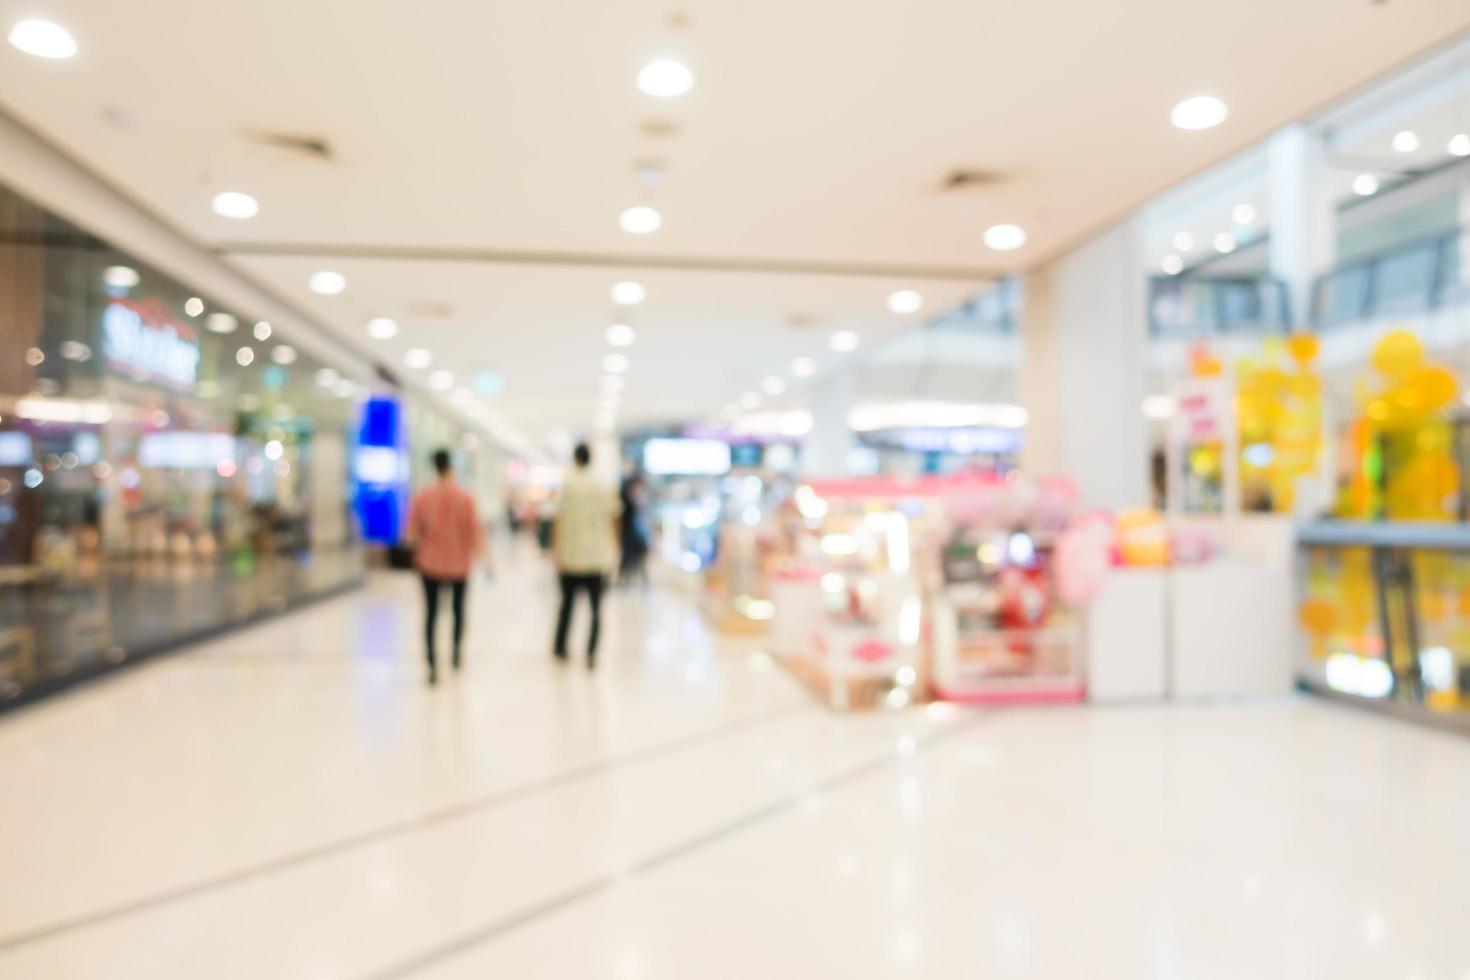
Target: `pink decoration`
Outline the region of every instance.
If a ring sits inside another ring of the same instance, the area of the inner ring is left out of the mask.
[[[1100,593],[1110,566],[1113,547],[1113,534],[1110,520],[1097,514],[1091,514],[1078,519],[1058,540],[1055,552],[1055,572],[1058,592],[1066,603],[1081,605],[1088,603]]]

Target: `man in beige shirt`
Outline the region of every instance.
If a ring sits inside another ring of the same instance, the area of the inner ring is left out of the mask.
[[[574,451],[574,467],[563,483],[552,530],[552,550],[559,574],[561,597],[554,644],[554,654],[562,663],[567,660],[566,642],[574,603],[578,592],[587,591],[592,616],[588,644],[588,668],[594,667],[600,628],[600,607],[607,574],[614,562],[614,546],[619,505],[611,492],[597,483],[590,470],[590,451],[585,444],[579,444]]]

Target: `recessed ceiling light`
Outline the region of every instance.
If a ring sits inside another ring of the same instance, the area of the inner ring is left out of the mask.
[[[627,209],[621,214],[619,221],[620,227],[626,232],[632,234],[647,234],[655,232],[661,228],[662,220],[660,213],[652,207],[644,206],[635,206]]]
[[[1172,276],[1177,275],[1183,270],[1184,263],[1180,256],[1171,254],[1164,257],[1161,264],[1162,270],[1167,274]]]
[[[299,355],[293,346],[281,344],[273,348],[271,355],[272,360],[279,365],[286,366],[295,363]]]
[[[429,367],[433,360],[431,352],[423,348],[411,348],[404,352],[404,364],[411,369],[420,370]]]
[[[1251,225],[1255,222],[1257,215],[1255,208],[1248,204],[1237,204],[1232,211],[1232,219],[1237,224],[1247,226]]]
[[[610,353],[604,356],[602,363],[603,370],[612,374],[621,374],[627,372],[629,365],[629,360],[625,355],[617,353]]]
[[[1174,234],[1172,241],[1173,247],[1180,252],[1188,252],[1194,249],[1196,242],[1194,237],[1189,231],[1181,231]]]
[[[890,294],[887,301],[889,310],[894,313],[902,315],[910,314],[918,311],[923,306],[923,296],[918,292],[911,289],[897,290]]]
[[[247,346],[238,349],[236,355],[236,361],[241,366],[248,366],[253,363],[255,356],[253,349]]]
[[[1229,114],[1228,108],[1222,100],[1214,96],[1200,95],[1183,100],[1173,108],[1170,118],[1175,127],[1186,130],[1200,130],[1209,129],[1219,125],[1227,119]]]
[[[246,193],[235,191],[224,191],[215,195],[212,201],[212,207],[215,213],[223,217],[234,219],[247,219],[255,217],[259,211],[258,201],[252,196]]]
[[[661,59],[649,63],[638,73],[638,87],[644,93],[652,96],[665,98],[681,96],[689,92],[694,84],[694,76],[691,70],[681,62],[669,59]]]
[[[1352,190],[1357,194],[1361,196],[1370,196],[1376,193],[1379,188],[1379,181],[1374,175],[1368,174],[1361,174],[1355,178],[1352,184]]]
[[[339,295],[345,290],[346,284],[345,276],[337,272],[324,270],[313,273],[308,280],[308,285],[311,291],[323,295]]]
[[[395,337],[399,331],[399,325],[395,320],[385,317],[375,317],[366,322],[366,331],[369,336],[375,339],[386,340]]]
[[[253,335],[257,340],[264,341],[270,338],[273,332],[272,325],[268,322],[263,320],[257,322],[253,328]]]
[[[18,21],[10,31],[7,39],[18,50],[34,56],[49,59],[65,59],[73,57],[77,51],[76,41],[67,30],[54,22],[35,18]]]
[[[185,301],[184,308],[185,313],[192,317],[198,317],[204,310],[204,304],[201,298],[196,297],[192,297]]]
[[[1447,145],[1447,151],[1452,155],[1458,157],[1465,157],[1470,156],[1470,134],[1462,133],[1456,135],[1451,138]]]
[[[1420,139],[1414,131],[1404,130],[1396,134],[1392,140],[1392,146],[1395,151],[1402,153],[1412,153],[1420,148]]]
[[[452,373],[446,370],[436,370],[430,374],[428,381],[431,387],[439,391],[447,391],[455,387],[455,379]]]
[[[642,284],[634,281],[624,281],[615,284],[611,290],[611,297],[614,303],[627,306],[636,305],[643,302],[646,296],[646,291]]]
[[[1000,224],[988,228],[984,234],[984,243],[993,250],[1002,251],[1008,251],[1021,248],[1026,242],[1027,238],[1024,230],[1015,224]]]
[[[616,323],[609,326],[605,333],[606,341],[611,345],[617,347],[626,347],[632,345],[636,339],[636,332],[633,327],[622,323]]]
[[[1223,254],[1227,254],[1233,251],[1237,245],[1236,239],[1229,232],[1221,232],[1216,235],[1213,240],[1214,249],[1218,252]]]
[[[838,352],[850,352],[856,349],[860,343],[860,338],[855,332],[848,330],[841,330],[832,334],[829,343],[832,350]]]
[[[762,399],[759,393],[751,391],[743,393],[740,397],[739,402],[741,407],[748,411],[752,411],[760,407]]]
[[[816,373],[817,367],[816,363],[812,358],[804,357],[794,359],[790,366],[790,371],[792,375],[798,378],[807,378],[812,376]]]
[[[236,331],[239,322],[233,315],[222,312],[213,312],[206,319],[206,327],[209,331],[217,334],[226,335]]]
[[[762,389],[766,395],[773,397],[778,396],[785,392],[787,385],[786,381],[782,378],[776,376],[766,377],[762,383]]]
[[[126,290],[136,286],[140,283],[140,274],[134,269],[127,266],[118,265],[109,267],[104,271],[103,279],[105,286]]]

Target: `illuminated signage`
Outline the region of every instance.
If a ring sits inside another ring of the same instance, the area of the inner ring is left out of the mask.
[[[109,302],[103,313],[104,351],[111,365],[127,371],[140,380],[153,380],[183,389],[191,389],[196,381],[200,354],[194,329],[174,320],[167,305],[155,298],[139,302],[118,298]]]
[[[729,445],[723,441],[706,439],[650,439],[644,446],[643,462],[645,471],[655,475],[721,475],[729,471],[731,464],[731,454]]]

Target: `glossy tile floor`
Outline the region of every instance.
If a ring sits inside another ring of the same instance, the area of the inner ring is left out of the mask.
[[[1304,699],[1209,705],[968,711],[941,707],[842,717],[817,706],[749,641],[714,635],[687,594],[670,585],[611,597],[604,660],[595,676],[547,662],[551,577],[523,553],[492,584],[474,583],[468,670],[431,691],[422,684],[414,579],[378,574],[366,589],[0,719],[0,978],[730,978],[1342,978],[1470,980],[1470,741]]]

